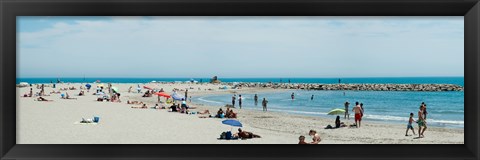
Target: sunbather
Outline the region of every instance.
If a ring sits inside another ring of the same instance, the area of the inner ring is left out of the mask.
[[[76,99],[78,98],[73,98],[69,96],[68,92],[67,91],[66,94],[65,99]]]
[[[147,109],[148,107],[147,108],[146,104],[144,104],[140,107],[132,106],[131,108],[143,109]]]
[[[135,101],[131,101],[127,100],[127,104],[143,104],[143,102]]]
[[[54,101],[52,100],[48,100],[42,97],[38,97],[37,100],[38,101]]]
[[[210,114],[209,110],[205,110],[202,112],[197,112],[197,114]]]
[[[244,139],[259,138],[261,138],[261,136],[251,133],[253,132],[249,132],[243,131],[240,127],[238,130],[238,133],[234,134],[234,137],[236,137]]]

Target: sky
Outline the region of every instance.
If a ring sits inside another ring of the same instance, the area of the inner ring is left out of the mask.
[[[50,77],[158,77],[180,77],[184,78],[217,76],[226,78],[245,77],[253,78],[262,77],[417,77],[442,76],[464,76],[464,16],[440,17],[257,17],[81,17],[48,17],[36,16],[32,17],[18,16],[17,21],[17,78]]]

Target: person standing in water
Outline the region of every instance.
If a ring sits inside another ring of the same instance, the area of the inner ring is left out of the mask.
[[[291,98],[293,101],[295,97],[295,96],[293,92],[292,91]]]
[[[239,103],[239,107],[241,110],[242,106],[242,98],[240,94],[238,99]]]
[[[235,105],[236,97],[235,93],[232,97],[232,107],[236,106]]]
[[[263,108],[263,111],[267,111],[267,106],[268,100],[267,102],[266,98],[263,98],[262,104]]]
[[[349,109],[349,104],[350,104],[347,100],[344,104],[345,108],[345,114],[344,119],[350,120],[349,119],[349,112],[347,111],[349,111],[348,107]]]
[[[312,101],[314,99],[314,95],[312,95],[311,98]]]
[[[258,97],[256,93],[254,96],[254,101],[256,107],[258,103]]]

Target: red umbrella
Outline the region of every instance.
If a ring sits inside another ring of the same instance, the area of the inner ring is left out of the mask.
[[[153,94],[164,97],[169,98],[172,96],[164,92],[157,92]]]
[[[147,86],[143,86],[144,89],[154,90],[152,88]]]

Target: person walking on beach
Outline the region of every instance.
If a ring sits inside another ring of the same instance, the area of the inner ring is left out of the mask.
[[[256,93],[254,96],[254,101],[256,107],[258,103],[258,97]]]
[[[293,101],[295,97],[294,92],[292,92],[291,97],[291,98]]]
[[[267,111],[267,106],[268,100],[267,102],[266,98],[263,98],[262,104],[263,108],[263,111]]]
[[[236,96],[235,93],[232,97],[232,107],[235,107]]]
[[[128,93],[131,93],[132,89],[132,86],[130,86],[128,90]]]
[[[188,94],[188,89],[186,89],[185,94],[185,98],[184,98],[186,102]]]
[[[137,93],[141,93],[141,89],[140,85],[137,85]]]
[[[408,120],[407,128],[405,136],[408,136],[408,132],[410,128],[415,136],[415,132],[413,127],[412,124],[414,120],[413,118],[414,114],[412,113],[410,113],[409,122]]]
[[[424,119],[427,119],[427,113],[428,115],[427,110],[427,105],[423,102],[422,101],[422,106],[424,106]]]
[[[238,99],[239,103],[239,107],[241,110],[242,106],[242,98],[240,94]]]
[[[350,120],[349,119],[349,111],[348,113],[349,109],[349,104],[350,104],[347,100],[344,104],[345,108],[345,112],[344,119]]]
[[[427,128],[426,122],[427,123],[424,117],[424,108],[426,108],[422,105],[421,105],[419,110],[418,113],[418,121],[417,121],[419,128],[418,132],[419,134],[419,138],[423,138],[424,137],[424,133]],[[423,126],[423,131],[422,129]]]
[[[357,105],[353,108],[352,112],[353,111],[355,114],[355,123],[357,128],[359,128],[361,125],[362,114],[363,112],[360,106],[359,107],[359,102],[354,103]]]

